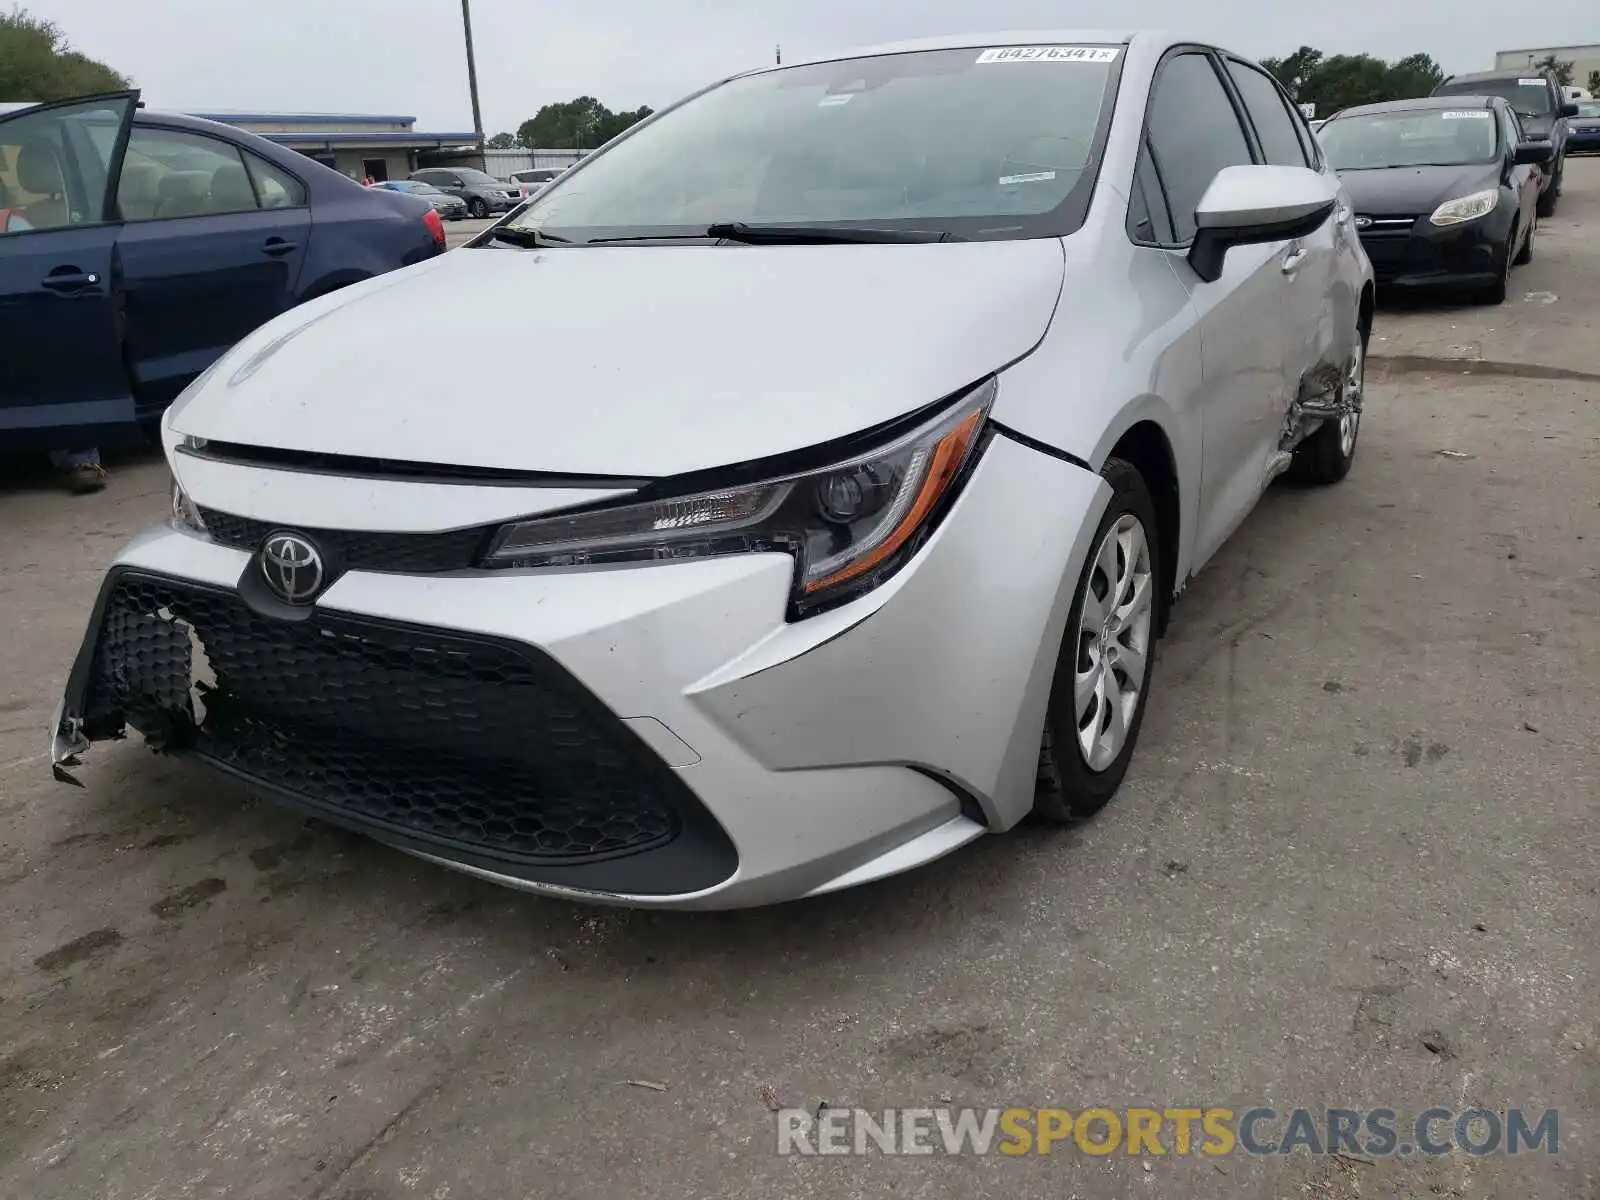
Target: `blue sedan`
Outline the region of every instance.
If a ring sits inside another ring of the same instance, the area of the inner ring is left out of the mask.
[[[331,291],[443,253],[447,242],[439,215],[424,197],[368,188],[299,154],[231,127],[190,117],[146,112],[130,91],[25,108],[0,117],[0,452],[113,443],[151,421],[228,347],[274,315]]]
[[[1588,153],[1600,151],[1600,100],[1584,100],[1577,102],[1578,115],[1568,119],[1568,133],[1567,150],[1572,153]]]

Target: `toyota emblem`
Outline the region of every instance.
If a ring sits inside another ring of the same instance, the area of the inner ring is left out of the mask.
[[[316,596],[324,581],[325,570],[322,556],[312,543],[296,533],[279,532],[269,535],[263,544],[259,559],[262,574],[272,591],[290,604],[305,604]]]
[[[1370,227],[1373,223],[1371,218],[1367,216],[1358,216],[1355,220],[1355,224],[1358,229],[1364,229]]]

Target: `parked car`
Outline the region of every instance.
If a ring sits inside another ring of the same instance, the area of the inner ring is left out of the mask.
[[[567,168],[536,168],[512,172],[508,180],[518,187],[523,199],[529,199],[558,177]]]
[[[427,184],[461,199],[466,205],[471,216],[480,219],[495,213],[507,212],[523,200],[520,188],[494,179],[482,171],[466,168],[426,168],[410,174],[409,179]]]
[[[1542,168],[1554,153],[1548,141],[1529,142],[1508,102],[1497,97],[1457,96],[1388,102],[1345,109],[1330,119],[1319,135],[1325,155],[1342,178],[1355,207],[1355,224],[1381,286],[1464,289],[1491,305],[1505,301],[1512,266],[1528,262],[1533,255]]]
[[[1568,130],[1567,153],[1587,153],[1600,151],[1600,100],[1581,100],[1576,103],[1577,113],[1568,119]]]
[[[464,201],[429,184],[412,179],[375,182],[372,187],[421,197],[429,203],[442,219],[449,220],[464,219],[468,214],[468,207]]]
[[[948,38],[748,73],[708,89],[608,145],[521,210],[423,272],[361,287],[260,329],[189,390],[162,430],[175,481],[172,518],[124,550],[106,577],[54,726],[56,771],[127,727],[292,805],[489,880],[579,898],[685,908],[747,905],[830,891],[908,869],[1035,814],[1062,823],[1090,816],[1116,792],[1133,756],[1172,602],[1285,469],[1326,485],[1346,477],[1356,453],[1374,288],[1343,189],[1291,101],[1271,76],[1241,56],[1164,37],[1065,33]],[[514,343],[541,364],[538,389],[463,386],[462,362],[416,349],[453,339]]]
[[[1551,160],[1542,167],[1538,215],[1545,218],[1554,215],[1562,188],[1568,134],[1567,119],[1578,114],[1577,105],[1567,101],[1553,72],[1545,69],[1495,71],[1451,76],[1434,88],[1432,95],[1442,97],[1459,97],[1469,95],[1498,96],[1508,101],[1520,120],[1524,135],[1531,141],[1549,141],[1552,148]]]
[[[264,322],[311,299],[443,252],[446,235],[436,213],[418,198],[371,190],[294,152],[234,128],[198,119],[137,109],[138,92],[131,91],[22,108],[0,116],[0,236],[0,446],[8,450],[103,444],[133,436],[227,348]]]

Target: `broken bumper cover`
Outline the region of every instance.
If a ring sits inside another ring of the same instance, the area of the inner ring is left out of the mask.
[[[1030,807],[1040,728],[1061,628],[1106,489],[1099,476],[997,437],[952,511],[911,565],[862,600],[793,625],[783,619],[793,567],[786,555],[750,555],[620,569],[470,572],[430,577],[351,572],[339,578],[299,622],[257,614],[238,593],[250,554],[162,526],[129,546],[108,574],[53,729],[55,770],[69,777],[89,744],[137,729],[156,749],[197,759],[269,797],[427,858],[507,885],[586,899],[668,907],[738,907],[830,891],[910,868],[1021,818]],[[981,563],[1005,563],[1005,588],[984,577]]]

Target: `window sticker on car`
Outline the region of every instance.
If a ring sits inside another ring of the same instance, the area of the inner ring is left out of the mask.
[[[819,103],[818,107],[825,107],[846,105],[854,99],[855,93],[844,93],[824,96]]]
[[[1546,84],[1546,80],[1542,78],[1519,78],[1518,82],[1519,86],[1527,86],[1544,87]]]
[[[1000,178],[998,182],[1000,186],[1008,186],[1025,183],[1048,181],[1056,180],[1057,174],[1055,170],[1005,176]]]
[[[1442,113],[1442,119],[1446,120],[1461,119],[1490,119],[1491,113],[1487,110],[1472,110],[1470,111],[1446,111]]]
[[[976,60],[977,64],[1021,62],[1074,62],[1107,63],[1115,61],[1119,52],[1117,48],[1103,47],[1040,46],[992,48],[982,51]]]

